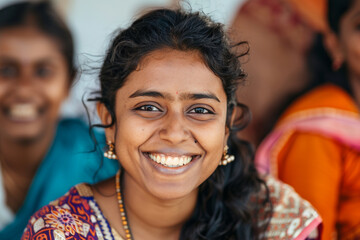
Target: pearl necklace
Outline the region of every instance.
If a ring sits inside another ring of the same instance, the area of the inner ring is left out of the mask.
[[[115,180],[116,184],[116,188],[118,203],[119,208],[121,216],[121,220],[123,228],[125,232],[125,234],[126,240],[133,240],[130,227],[129,227],[125,209],[124,206],[123,200],[122,199],[122,195],[120,187],[120,170],[119,170],[116,175],[116,179]]]

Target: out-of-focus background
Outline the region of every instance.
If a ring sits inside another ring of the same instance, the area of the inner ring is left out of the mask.
[[[188,0],[41,0],[51,1],[71,29],[75,42],[75,60],[79,73],[70,93],[61,110],[62,121],[58,119],[58,105],[63,98],[51,104],[43,118],[33,118],[40,115],[42,108],[31,102],[24,102],[19,96],[11,105],[12,111],[4,108],[0,132],[1,164],[0,174],[5,173],[4,181],[7,191],[3,191],[0,181],[0,238],[3,239],[1,227],[13,222],[12,228],[23,229],[27,219],[40,207],[36,198],[31,210],[22,216],[23,221],[14,221],[15,213],[23,205],[27,188],[34,197],[41,193],[40,189],[53,190],[51,183],[65,179],[61,174],[68,173],[68,169],[56,175],[44,168],[34,175],[40,161],[58,163],[64,167],[63,159],[88,167],[88,159],[73,153],[71,146],[79,146],[71,143],[61,144],[72,140],[82,146],[89,140],[88,127],[77,118],[87,121],[87,112],[91,117],[92,123],[97,122],[94,102],[87,101],[91,93],[99,89],[97,71],[101,66],[108,44],[118,29],[125,28],[138,16],[150,9],[161,7],[175,7],[180,4],[186,9],[203,12],[216,21],[224,24],[235,53],[240,56],[249,49],[249,53],[239,59],[248,77],[237,92],[237,101],[249,107],[252,118],[246,128],[236,133],[238,137],[251,143],[256,151],[255,162],[259,170],[273,175],[293,187],[318,210],[324,221],[324,239],[333,239],[337,235],[344,239],[358,239],[360,231],[359,225],[360,173],[359,144],[360,128],[359,109],[360,103],[359,66],[359,24],[360,0]],[[29,85],[13,81],[11,87],[4,88],[15,96],[20,92],[28,98],[38,96],[38,85],[26,89]],[[62,189],[52,195],[43,194],[42,204],[62,195],[66,185],[61,184]],[[21,62],[24,52],[18,47],[11,50],[16,60]],[[30,183],[41,177],[47,181],[37,181],[40,191],[29,189]],[[12,3],[20,2],[20,0],[0,0],[0,8]],[[7,32],[0,39],[4,42],[14,36],[20,39],[16,34]],[[67,178],[69,186],[88,180]],[[43,159],[50,146],[55,146],[58,150]],[[83,167],[73,168],[75,176],[85,172]],[[327,26],[327,12],[333,21],[332,28]],[[19,11],[12,14],[12,22],[18,19]],[[54,125],[58,130],[60,139],[53,134]],[[50,40],[35,31],[40,40]],[[35,52],[46,44],[42,43],[39,48],[28,47]],[[4,69],[4,82],[9,77]],[[84,108],[82,100],[87,103],[88,111]],[[29,139],[34,140],[30,146],[22,143],[30,143]],[[6,123],[13,127],[7,131]],[[40,93],[50,93],[47,88]],[[44,183],[49,183],[49,188],[44,188]],[[21,179],[26,172],[29,177]],[[235,45],[244,41],[248,44]],[[7,10],[4,16],[12,12]],[[333,25],[339,25],[336,31]],[[6,53],[3,47],[0,53]],[[48,52],[55,52],[51,47]],[[26,32],[23,27],[20,33]],[[35,126],[34,130],[27,126]],[[64,81],[70,79],[58,78]],[[50,177],[54,182],[48,181]]]
[[[153,8],[165,6],[172,6],[178,4],[178,0],[134,0],[130,1],[120,0],[108,0],[104,1],[92,0],[51,0],[65,19],[72,31],[74,38],[77,55],[76,61],[79,67],[79,74],[78,79],[75,83],[68,99],[63,106],[62,113],[63,117],[86,117],[85,109],[81,101],[84,95],[85,100],[89,93],[97,89],[98,83],[95,69],[100,66],[102,58],[105,53],[108,44],[112,36],[113,32],[120,28],[126,27],[135,17],[148,8]],[[209,14],[212,18],[225,24],[228,26],[231,22],[244,0],[188,0],[183,2],[184,6],[190,7],[194,10],[199,10]],[[10,3],[20,2],[20,0],[0,0],[0,8]],[[89,103],[89,109],[92,116],[94,110],[93,106]]]

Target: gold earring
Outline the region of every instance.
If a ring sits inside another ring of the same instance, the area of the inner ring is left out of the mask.
[[[224,148],[223,156],[219,163],[219,165],[225,166],[226,165],[231,162],[235,160],[235,156],[233,155],[228,155],[227,153],[228,149],[229,149],[227,145]]]
[[[108,150],[104,152],[104,157],[111,159],[116,159],[117,157],[114,151],[114,145],[112,141],[107,141],[108,149]]]

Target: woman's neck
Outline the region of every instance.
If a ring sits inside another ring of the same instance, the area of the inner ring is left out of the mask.
[[[129,223],[134,239],[146,239],[150,240],[155,239],[179,239],[180,233],[183,225],[191,216],[195,208],[198,193],[197,189],[181,199],[165,200],[158,199],[142,188],[125,172],[123,178],[123,198],[125,202],[125,206]]]
[[[17,212],[22,205],[27,193],[29,187],[38,167],[46,154],[53,140],[54,132],[36,141],[29,142],[13,141],[4,138],[0,136],[0,169],[2,173],[3,180],[6,196],[6,202],[7,204],[13,212]]]

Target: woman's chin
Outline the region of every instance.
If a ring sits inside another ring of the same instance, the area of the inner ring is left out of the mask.
[[[197,197],[197,194],[198,190],[197,186],[192,186],[188,185],[186,186],[185,187],[183,183],[180,183],[176,184],[156,184],[156,186],[151,184],[151,185],[146,186],[147,189],[149,193],[157,199],[164,201],[178,200],[179,199],[187,198],[192,196]]]

